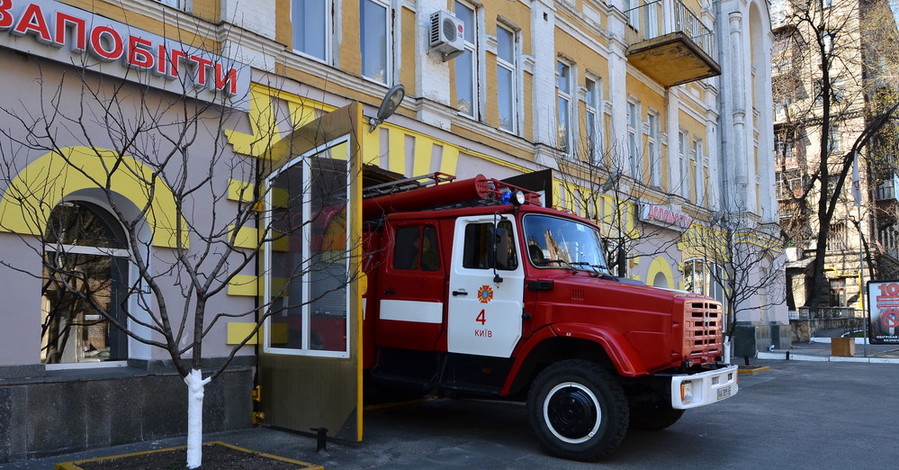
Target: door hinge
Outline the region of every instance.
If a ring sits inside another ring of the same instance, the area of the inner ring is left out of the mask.
[[[251,393],[252,401],[255,402],[261,402],[262,397],[261,396],[261,385],[256,385],[258,386],[255,386]]]
[[[258,412],[252,412],[252,425],[255,426],[261,423],[265,418],[265,413],[256,411]]]

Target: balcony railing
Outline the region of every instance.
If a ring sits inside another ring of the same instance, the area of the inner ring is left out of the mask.
[[[708,27],[687,7],[679,0],[656,0],[625,10],[628,26],[625,37],[628,44],[628,59],[639,69],[666,87],[710,77],[720,75],[720,67],[716,61],[717,53],[716,39],[714,31]]]

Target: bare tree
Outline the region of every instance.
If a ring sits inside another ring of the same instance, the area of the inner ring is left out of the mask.
[[[73,358],[125,359],[125,338],[165,350],[188,389],[188,468],[201,465],[203,387],[223,373],[242,347],[258,334],[262,323],[273,316],[288,318],[301,306],[342,295],[353,278],[345,234],[349,158],[330,158],[328,151],[288,163],[294,140],[327,139],[324,127],[300,134],[291,132],[295,122],[312,120],[270,109],[285,134],[268,133],[252,146],[269,150],[263,159],[236,154],[227,141],[225,132],[246,127],[245,117],[224,102],[198,99],[198,87],[182,82],[183,93],[163,92],[138,83],[53,67],[33,66],[39,84],[38,110],[22,101],[1,108],[5,123],[0,130],[0,172],[7,184],[3,191],[7,210],[15,210],[18,225],[1,227],[16,234],[42,263],[38,272],[3,258],[0,263],[22,275],[40,278],[43,288],[42,361],[50,363]],[[244,339],[225,352],[223,359],[212,364],[204,350],[209,335],[234,319],[256,324]],[[269,281],[266,297],[224,301],[229,286],[255,276]],[[294,295],[299,284],[312,280],[318,287],[305,296]],[[311,237],[323,242],[314,250],[295,249]],[[58,193],[77,180],[78,194]],[[276,123],[250,123],[264,129]]]
[[[564,193],[560,198],[568,208],[584,216],[603,228],[606,238],[606,256],[611,273],[621,277],[627,276],[627,268],[632,261],[641,256],[654,256],[664,253],[678,241],[677,237],[662,237],[663,228],[637,223],[638,214],[650,191],[644,182],[651,180],[648,168],[635,177],[632,170],[624,166],[624,152],[615,145],[604,148],[585,139],[576,148],[574,155],[556,154],[556,164],[560,171],[558,176],[564,183]],[[671,198],[674,194],[665,194]]]
[[[705,265],[700,273],[684,273],[695,282],[712,282],[724,301],[725,313],[725,336],[732,339],[738,317],[744,312],[766,310],[782,304],[785,300],[785,277],[776,275],[778,270],[775,264],[781,244],[777,228],[773,226],[758,226],[748,217],[732,216],[720,212],[714,217],[709,226],[694,230],[685,235],[686,242],[701,253]],[[687,291],[697,286],[688,285]]]

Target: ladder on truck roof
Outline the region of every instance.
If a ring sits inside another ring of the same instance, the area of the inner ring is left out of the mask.
[[[441,172],[434,172],[436,173],[401,179],[385,183],[375,185],[364,188],[362,195],[363,199],[402,192],[436,185],[440,183],[451,182],[457,177]]]

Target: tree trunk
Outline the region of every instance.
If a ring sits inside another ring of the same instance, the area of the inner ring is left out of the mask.
[[[185,376],[184,380],[188,388],[188,423],[187,446],[187,467],[191,469],[200,468],[202,460],[202,433],[204,388],[210,379],[203,379],[201,370],[197,369],[192,369],[189,375]]]

